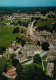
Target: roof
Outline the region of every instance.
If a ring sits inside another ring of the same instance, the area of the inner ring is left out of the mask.
[[[19,47],[15,46],[10,46],[10,48],[15,50],[16,49]]]
[[[56,21],[55,21],[53,22],[52,23],[52,24],[56,24]]]
[[[13,65],[6,73],[7,75],[11,75],[16,74],[16,69]]]
[[[15,70],[5,73],[8,75],[12,75],[16,74],[16,71]]]

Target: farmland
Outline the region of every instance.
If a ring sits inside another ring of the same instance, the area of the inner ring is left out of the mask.
[[[20,32],[18,33],[13,34],[12,32],[15,27],[0,27],[0,47],[4,46],[7,47],[11,44],[11,42],[15,40],[17,36],[20,36]]]

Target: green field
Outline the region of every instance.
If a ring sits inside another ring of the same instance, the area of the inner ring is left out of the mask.
[[[47,25],[47,27],[51,27],[52,28],[53,27],[52,22],[54,21],[38,21],[36,25],[38,27],[42,26]]]
[[[20,36],[21,35],[19,31],[19,33],[15,33],[13,34],[12,32],[15,27],[0,27],[0,47],[4,46],[7,47],[11,44],[11,42],[15,40],[17,36]]]

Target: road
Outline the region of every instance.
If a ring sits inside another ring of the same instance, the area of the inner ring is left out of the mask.
[[[33,36],[33,29],[32,31],[34,22],[32,22],[29,30],[30,30],[30,35]]]
[[[32,60],[25,62],[24,65],[28,65],[32,63],[33,63],[33,58]]]
[[[33,37],[34,36],[33,31],[33,25],[35,21],[35,20],[28,25],[27,34],[28,34]]]

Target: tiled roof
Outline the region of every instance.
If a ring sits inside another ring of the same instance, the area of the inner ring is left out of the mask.
[[[9,76],[9,75],[13,75],[17,73],[16,72],[15,70],[5,73]]]

